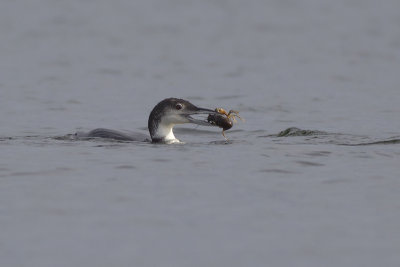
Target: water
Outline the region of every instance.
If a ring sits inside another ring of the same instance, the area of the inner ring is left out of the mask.
[[[400,67],[400,2],[393,0],[382,1],[260,1],[67,1],[38,0],[34,1],[3,1],[0,5],[0,187],[0,266],[398,266],[400,245],[399,180],[400,99],[398,71]],[[186,144],[167,145],[99,140],[71,140],[64,135],[100,127],[146,133],[148,114],[157,102],[171,96],[187,99],[201,107],[235,109],[247,120],[226,132],[229,142],[225,142],[219,129],[191,126],[179,127],[174,134]],[[295,134],[278,134],[290,127],[300,128]]]

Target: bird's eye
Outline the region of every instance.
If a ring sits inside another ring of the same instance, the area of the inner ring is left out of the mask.
[[[175,104],[177,105],[175,106],[177,110],[181,110],[183,107],[181,103],[177,103],[179,104]]]

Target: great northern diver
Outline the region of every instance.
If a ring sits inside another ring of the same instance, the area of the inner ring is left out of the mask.
[[[197,107],[188,101],[176,98],[167,98],[158,103],[151,112],[148,121],[148,127],[152,143],[179,143],[180,141],[174,136],[173,127],[177,124],[192,123],[207,126],[216,126],[204,120],[196,119],[190,116],[196,114],[219,114],[216,111],[209,109]],[[78,132],[76,137],[95,137],[108,138],[116,140],[133,141],[149,141],[146,135],[135,133],[128,133],[102,128],[98,128],[86,133]]]

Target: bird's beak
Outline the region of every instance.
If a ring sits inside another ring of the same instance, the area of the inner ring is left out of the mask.
[[[214,110],[203,108],[196,107],[196,109],[192,111],[188,114],[186,116],[189,122],[194,124],[206,126],[216,126],[207,121],[207,118],[203,119],[196,119],[192,117],[191,116],[191,115],[204,114],[208,115],[213,114],[220,114]]]

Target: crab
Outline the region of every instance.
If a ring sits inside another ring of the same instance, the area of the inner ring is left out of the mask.
[[[216,108],[215,111],[221,114],[226,115],[228,119],[232,120],[232,122],[236,123],[237,121],[235,117],[239,118],[242,122],[243,121],[245,120],[243,119],[238,115],[239,113],[239,111],[233,110],[231,110],[228,112],[222,108]]]
[[[232,124],[237,122],[236,117],[240,119],[241,121],[245,121],[238,115],[239,111],[231,110],[228,112],[222,108],[217,108],[214,110],[220,114],[210,114],[207,119],[210,123],[219,127],[223,129],[222,134],[226,140],[228,140],[224,132],[229,129],[234,125]]]

